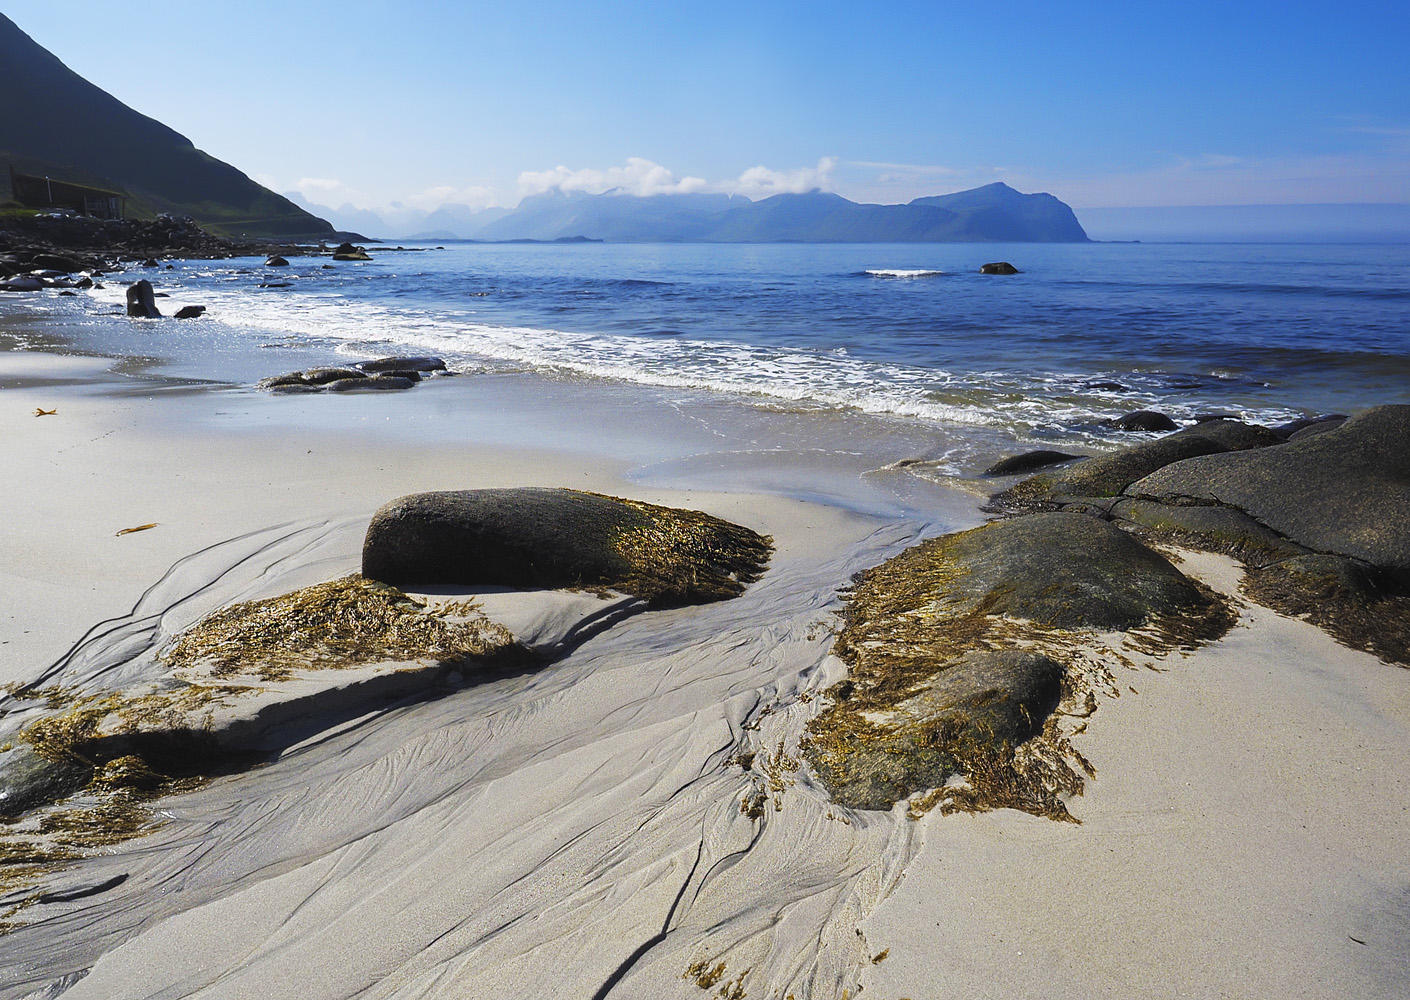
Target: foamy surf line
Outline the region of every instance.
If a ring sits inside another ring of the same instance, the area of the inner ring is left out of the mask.
[[[915,269],[867,269],[863,273],[871,277],[908,279],[941,276],[947,273],[941,270]]]

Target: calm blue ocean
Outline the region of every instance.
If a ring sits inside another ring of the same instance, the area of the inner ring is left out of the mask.
[[[133,272],[89,297],[32,299],[25,308],[54,316],[82,347],[171,358],[182,373],[241,382],[281,370],[280,346],[342,354],[437,353],[465,372],[537,371],[558,379],[603,379],[723,393],[766,408],[853,408],[902,420],[999,427],[1026,439],[1110,438],[1100,421],[1139,408],[1156,408],[1178,418],[1219,410],[1266,422],[1410,399],[1410,246],[1372,245],[466,245],[414,252],[377,252],[373,263],[325,265],[327,258],[293,258],[289,268],[265,268],[260,261],[189,262],[146,274],[177,304],[206,303],[211,315],[196,322],[151,326],[112,315]],[[979,275],[980,264],[1008,259],[1023,272],[1011,277]]]

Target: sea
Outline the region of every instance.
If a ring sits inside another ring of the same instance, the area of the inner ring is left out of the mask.
[[[261,259],[180,262],[106,277],[104,289],[62,298],[52,292],[5,299],[0,309],[43,321],[28,328],[60,330],[72,349],[122,357],[147,356],[167,374],[249,392],[258,379],[322,357],[328,363],[393,354],[436,354],[458,373],[475,376],[536,375],[561,385],[641,387],[777,413],[867,415],[892,428],[984,431],[1019,445],[1105,447],[1134,440],[1107,422],[1135,410],[1155,409],[1182,423],[1215,412],[1266,424],[1410,400],[1410,245],[1056,243],[1052,244],[754,245],[490,244],[371,246],[372,262],[330,264],[327,256],[291,257],[288,267],[266,267]],[[153,280],[168,314],[181,304],[204,304],[209,313],[195,321],[132,321],[121,315],[124,284],[139,277]],[[1013,262],[1017,275],[981,275],[982,263]]]

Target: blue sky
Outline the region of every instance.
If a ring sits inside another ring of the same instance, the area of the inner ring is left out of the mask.
[[[91,3],[5,0],[3,12],[79,74],[279,191],[299,190],[316,203],[365,207],[511,204],[542,189],[721,190],[760,195],[819,186],[857,200],[894,202],[1003,180],[1024,191],[1050,191],[1077,207],[1410,201],[1410,5],[1371,3],[1070,4],[894,3],[506,3],[322,0]]]

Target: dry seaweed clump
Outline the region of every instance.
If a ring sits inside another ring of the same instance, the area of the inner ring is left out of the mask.
[[[1103,647],[1103,633],[1123,632],[1122,645],[1151,654],[1194,645],[1224,634],[1234,619],[1224,603],[1119,529],[1081,514],[1037,514],[927,541],[858,576],[847,598],[834,651],[849,667],[849,677],[827,691],[829,706],[810,723],[804,754],[840,805],[881,810],[913,795],[912,814],[932,808],[977,810],[1009,807],[1061,820],[1072,819],[1063,801],[1081,792],[1092,768],[1071,743],[1059,720],[1091,713],[1094,688],[1109,682],[1111,674],[1092,659],[1094,648],[1119,661],[1124,654]]]
[[[449,662],[522,652],[509,631],[485,617],[472,602],[456,602],[432,607],[388,585],[353,575],[269,599],[238,604],[211,614],[183,634],[162,653],[165,661],[175,669],[205,668],[215,677],[251,673],[267,681],[282,680],[298,669],[325,669],[388,661],[431,659]]]
[[[627,572],[620,581],[606,581],[604,585],[628,592],[654,603],[666,598],[690,603],[728,599],[740,595],[747,585],[759,579],[772,554],[772,539],[739,525],[696,511],[668,507],[585,492],[584,495],[611,500],[643,515],[641,524],[620,526],[614,540],[614,547],[627,564]]]

